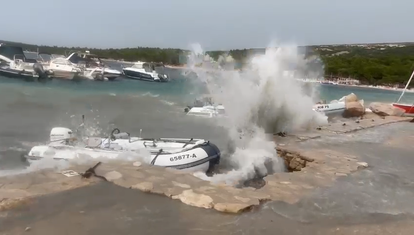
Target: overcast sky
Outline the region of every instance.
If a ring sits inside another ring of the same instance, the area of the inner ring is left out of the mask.
[[[106,0],[9,0],[1,2],[0,39],[47,45],[70,46],[81,46],[107,48],[146,46],[187,48],[190,43],[198,42],[206,49],[224,49],[266,47],[273,39],[282,42],[294,42],[301,45],[379,42],[414,41],[413,18],[410,13],[414,7],[414,0],[271,0]]]

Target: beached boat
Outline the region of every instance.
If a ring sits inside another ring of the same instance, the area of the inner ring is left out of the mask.
[[[206,117],[214,117],[221,116],[225,115],[225,109],[223,105],[214,105],[211,98],[209,97],[202,97],[204,98],[197,99],[195,100],[193,105],[191,106],[187,106],[184,110],[184,112],[188,115]]]
[[[317,104],[313,106],[313,110],[317,112],[320,112],[326,114],[342,114],[345,110],[346,106],[344,101],[340,101],[336,102],[327,104]]]
[[[414,71],[413,71],[405,87],[397,101],[394,103],[392,103],[393,106],[399,108],[403,109],[405,112],[404,116],[414,116],[414,103],[410,104],[408,104],[400,103],[401,100],[409,86],[412,80],[414,75]]]
[[[48,72],[43,68],[42,64],[38,63],[35,59],[30,59],[26,58],[22,48],[17,46],[8,46],[2,44],[0,47],[0,75],[11,78],[18,78],[22,79],[31,80],[47,79],[50,77]]]
[[[124,76],[130,79],[146,81],[153,82],[168,82],[169,80],[168,76],[165,74],[159,74],[159,73],[155,71],[155,64],[151,63],[143,62],[139,61],[137,62],[136,62],[130,67],[123,68],[123,72]]]
[[[82,141],[78,142],[70,129],[62,127],[54,127],[50,133],[50,143],[47,145],[34,146],[30,151],[26,157],[29,160],[36,160],[44,158],[72,160],[79,158],[95,158],[122,159],[121,154],[142,154],[142,158],[147,160],[149,164],[158,166],[169,167],[192,172],[201,171],[206,172],[214,167],[214,165],[218,164],[220,159],[220,152],[217,146],[203,139],[166,138],[152,139],[137,137],[131,137],[129,133],[119,131],[119,129],[114,129],[109,137],[104,138],[100,137],[87,137]]]

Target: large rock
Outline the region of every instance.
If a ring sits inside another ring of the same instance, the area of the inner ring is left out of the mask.
[[[214,209],[221,212],[230,213],[239,213],[252,207],[254,205],[243,203],[218,203],[214,205]]]
[[[109,172],[105,174],[105,178],[110,182],[114,182],[112,181],[122,178],[122,174],[116,171],[113,171]]]
[[[154,189],[153,184],[154,183],[148,182],[142,182],[131,186],[131,189],[138,189],[144,192],[150,192]]]
[[[370,104],[369,109],[374,113],[381,116],[402,116],[405,112],[405,110],[395,107],[390,104],[382,103],[378,102],[374,102]]]
[[[209,196],[203,194],[199,194],[192,191],[194,190],[189,189],[184,191],[180,194],[172,197],[174,199],[178,199],[182,202],[188,205],[209,209],[213,207],[213,199]]]
[[[362,103],[364,102],[354,101],[352,102],[346,102],[345,106],[345,110],[343,114],[343,116],[347,118],[352,117],[360,117],[364,115],[365,113],[365,108]]]
[[[345,101],[345,103],[349,103],[358,101],[358,97],[353,93],[352,93],[348,95],[343,97],[338,101],[342,102]]]

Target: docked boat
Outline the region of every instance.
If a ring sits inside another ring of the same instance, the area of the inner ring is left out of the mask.
[[[38,61],[49,71],[51,71],[51,73],[54,78],[70,80],[82,79],[82,69],[68,60],[68,59],[62,56],[49,54],[47,53],[39,53],[38,57]]]
[[[331,81],[327,80],[322,81],[318,82],[322,85],[338,85],[338,83],[336,82]]]
[[[414,71],[413,71],[405,87],[397,101],[394,103],[392,103],[392,106],[402,109],[405,111],[404,116],[414,116],[414,103],[410,104],[400,103],[401,100],[409,86],[412,80],[414,75]]]
[[[220,152],[217,146],[205,140],[201,139],[165,138],[153,139],[137,137],[131,137],[129,133],[119,131],[119,129],[114,129],[109,137],[104,138],[100,137],[88,137],[79,142],[70,129],[62,127],[54,127],[50,133],[50,143],[47,145],[34,146],[30,151],[26,157],[29,160],[36,160],[44,158],[71,160],[79,158],[96,158],[119,159],[121,154],[130,153],[138,153],[147,152],[150,156],[146,156],[147,163],[151,165],[169,167],[192,172],[201,171],[206,172],[220,162]]]
[[[116,69],[114,69],[104,63],[99,56],[92,54],[88,51],[84,53],[80,52],[74,52],[70,54],[67,58],[67,60],[81,68],[83,72],[82,76],[86,78],[91,80],[106,81],[112,81],[121,76],[122,72]]]
[[[168,82],[169,80],[168,76],[165,74],[159,74],[159,73],[155,71],[155,66],[153,63],[149,63],[139,61],[135,63],[130,67],[123,68],[123,75],[128,78],[130,79],[147,81],[154,82]]]
[[[225,110],[224,106],[220,104],[215,106],[210,97],[203,97],[203,98],[195,100],[193,106],[187,106],[184,110],[187,115],[197,116],[206,117],[211,117],[224,116],[225,114]]]
[[[50,75],[44,68],[41,63],[39,63],[34,59],[27,59],[22,48],[17,46],[9,46],[2,44],[0,47],[0,75],[7,77],[13,78],[17,78],[29,80],[49,79]]]

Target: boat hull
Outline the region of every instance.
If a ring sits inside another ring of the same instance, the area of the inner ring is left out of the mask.
[[[212,106],[204,106],[202,107],[186,107],[184,110],[185,114],[191,116],[206,117],[210,118],[215,117],[224,117],[225,115],[225,111],[223,106],[223,108],[219,108]]]
[[[79,72],[66,71],[60,70],[52,70],[53,72],[52,77],[57,79],[70,80],[82,80],[82,77],[81,77]]]
[[[405,113],[404,115],[414,116],[414,104],[406,104],[396,103],[391,104],[395,107],[402,109],[406,112]]]
[[[123,73],[125,77],[129,78],[129,79],[146,81],[151,82],[168,82],[168,80],[164,79],[159,79],[161,78],[156,79],[152,76],[149,74],[143,73],[136,71],[129,70],[127,69],[123,69]]]
[[[346,107],[344,102],[337,102],[339,103],[323,104],[317,104],[313,106],[313,110],[319,112],[326,114],[342,114],[345,110]]]
[[[95,148],[87,147],[78,147],[67,145],[60,145],[56,146],[46,145],[36,146],[32,148],[26,157],[29,161],[42,159],[71,160],[103,159],[122,160],[136,160],[137,157],[142,160],[151,165],[166,167],[191,172],[196,172],[198,171],[207,172],[220,162],[220,151],[214,144],[207,142],[195,146],[181,151],[175,151],[163,152],[161,147],[154,149],[153,142],[149,140],[146,146],[139,141],[137,145],[128,144],[129,140],[125,140],[116,142],[99,142],[99,146]],[[140,147],[136,148],[139,143]],[[149,153],[147,156],[145,153]]]
[[[23,79],[29,81],[37,81],[39,78],[39,76],[30,72],[24,72],[16,70],[5,68],[0,68],[0,75],[5,77],[12,78]]]

